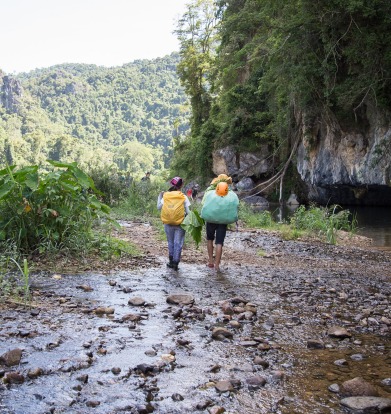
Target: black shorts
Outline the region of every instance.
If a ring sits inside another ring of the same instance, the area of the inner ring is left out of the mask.
[[[218,244],[223,245],[226,234],[227,226],[226,224],[220,224],[206,222],[206,230],[207,240],[212,240],[212,241],[216,238],[215,244]]]

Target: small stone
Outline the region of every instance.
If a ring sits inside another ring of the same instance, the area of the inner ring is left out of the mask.
[[[262,358],[258,356],[256,356],[254,360],[254,364],[257,365],[263,366],[261,367],[264,369],[265,369],[269,367],[269,362],[268,362]]]
[[[94,408],[100,405],[100,401],[92,400],[94,401],[87,401],[86,404],[87,407],[91,407]]]
[[[116,375],[120,374],[121,370],[121,368],[117,367],[113,367],[111,370],[111,372],[115,375]]]
[[[266,384],[266,379],[260,376],[254,376],[246,379],[246,383],[248,384],[249,388],[249,389],[254,390],[258,389],[262,387]]]
[[[310,349],[324,349],[324,343],[322,341],[313,339],[311,339],[307,341],[307,348]]]
[[[222,414],[226,411],[223,407],[219,406],[214,406],[208,409],[209,414]]]
[[[43,371],[42,368],[33,368],[35,369],[30,369],[27,374],[27,375],[30,379],[34,379],[39,377],[39,376],[43,375]]]
[[[179,305],[190,305],[194,303],[194,301],[195,301],[193,296],[188,294],[172,294],[167,297],[166,302],[170,304]]]
[[[361,377],[356,377],[356,378],[346,381],[341,384],[341,395],[345,397],[362,396],[369,396],[378,397],[379,394],[376,388],[371,384],[367,382]]]
[[[184,399],[184,398],[181,394],[177,393],[174,393],[171,397],[173,401],[179,402],[177,401],[183,401]]]
[[[133,322],[137,322],[141,320],[141,315],[137,314],[127,314],[123,316],[122,315],[121,321],[124,322],[130,321]]]
[[[231,333],[228,329],[221,327],[216,327],[218,328],[214,328],[212,332],[212,338],[215,339],[228,338],[232,338],[233,336],[232,331]]]
[[[242,327],[241,323],[235,320],[230,320],[232,321],[229,321],[228,325],[235,329],[238,329]]]
[[[0,364],[3,364],[9,367],[17,365],[20,363],[22,355],[22,350],[18,348],[12,350],[7,352],[0,356]]]
[[[87,285],[79,285],[75,287],[78,289],[80,289],[84,291],[85,292],[90,292],[94,290],[91,286]]]
[[[133,297],[128,300],[128,304],[134,306],[144,306],[146,302],[145,301],[143,298],[139,297]]]
[[[339,393],[340,389],[339,385],[335,383],[333,384],[331,384],[328,388],[329,391],[335,393]]]
[[[98,315],[109,314],[114,314],[114,308],[106,307],[97,307],[94,312]]]
[[[365,396],[367,397],[351,397],[345,398],[341,400],[341,405],[342,405],[358,413],[383,413],[390,412],[391,408],[391,398],[371,397]]]
[[[222,393],[227,392],[233,391],[234,389],[233,385],[232,385],[231,381],[227,380],[216,381],[215,386],[216,390]]]
[[[340,339],[349,338],[351,337],[351,335],[346,329],[342,327],[335,326],[330,328],[329,327],[328,334],[331,337]]]
[[[25,379],[23,375],[18,372],[7,372],[4,377],[2,381],[6,384],[21,384],[23,383]]]
[[[334,364],[338,366],[344,366],[348,365],[347,361],[344,359],[341,359],[334,361]]]

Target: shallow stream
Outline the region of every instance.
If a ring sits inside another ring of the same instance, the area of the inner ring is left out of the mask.
[[[21,363],[13,367],[0,366],[1,376],[5,379],[8,372],[20,372],[25,382],[0,385],[0,414],[89,413],[210,413],[213,408],[223,407],[226,413],[332,414],[348,412],[341,406],[341,396],[328,388],[360,376],[377,388],[380,396],[391,398],[390,326],[391,322],[391,256],[386,253],[342,248],[329,245],[282,241],[276,237],[259,234],[229,233],[226,244],[243,253],[243,262],[226,259],[221,274],[199,264],[181,263],[179,273],[166,269],[163,257],[161,266],[138,271],[117,271],[107,275],[90,273],[78,275],[37,274],[33,277],[32,288],[35,293],[35,305],[27,309],[11,304],[1,312],[0,355],[15,348],[23,349]],[[176,292],[194,297],[194,305],[167,304],[167,298]],[[255,309],[252,314],[223,312],[223,303]],[[331,326],[345,327],[352,336],[334,339],[327,333]],[[225,327],[233,336],[213,338],[212,333],[215,327]],[[219,388],[218,381],[229,381],[233,389]],[[128,300],[141,297],[143,304],[131,305]],[[322,345],[320,349],[308,347],[311,339]],[[246,259],[261,252],[263,256],[254,262]],[[113,309],[103,314],[97,312],[101,307]],[[42,372],[35,377],[30,374],[39,368]]]

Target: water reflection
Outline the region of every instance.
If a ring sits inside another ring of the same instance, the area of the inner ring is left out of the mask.
[[[348,206],[343,209],[348,209],[357,220],[357,234],[373,239],[373,246],[382,248],[391,249],[391,207],[372,207],[368,206],[358,207],[350,207]],[[291,206],[275,204],[276,205],[270,205],[269,208],[261,210],[260,211],[266,210],[270,211],[277,222],[288,222],[294,213],[298,206]]]

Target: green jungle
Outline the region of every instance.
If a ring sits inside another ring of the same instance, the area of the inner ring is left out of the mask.
[[[299,128],[294,114],[305,112],[308,124],[315,123],[320,114],[332,114],[341,124],[362,127],[364,109],[371,105],[389,115],[391,107],[391,2],[383,0],[234,0],[228,1],[192,0],[175,27],[181,50],[164,57],[151,60],[137,60],[119,67],[108,68],[82,64],[64,64],[9,76],[0,70],[0,249],[2,291],[12,291],[4,275],[11,267],[28,279],[30,264],[61,255],[95,256],[106,260],[126,254],[137,255],[137,248],[111,236],[111,229],[118,228],[117,219],[139,216],[157,223],[156,199],[171,175],[178,175],[204,185],[212,179],[212,152],[229,144],[238,150],[255,151],[266,145],[276,160],[275,169],[259,179],[268,180],[285,165],[297,140]],[[333,244],[336,229],[354,230],[354,224],[332,208],[314,207],[308,210],[300,209],[285,229],[286,237],[293,238],[305,231],[314,232]],[[241,205],[243,222],[250,226],[277,227],[268,213],[255,216],[247,206]],[[147,171],[151,171],[151,182],[140,181]],[[390,156],[391,149],[385,146],[382,151]]]

